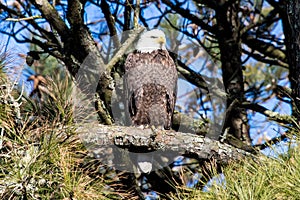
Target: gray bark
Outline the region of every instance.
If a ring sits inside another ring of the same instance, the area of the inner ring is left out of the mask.
[[[77,131],[82,141],[90,152],[97,158],[103,159],[103,162],[112,164],[111,161],[115,159],[117,155],[113,155],[116,148],[118,152],[124,151],[138,153],[147,153],[156,151],[161,155],[168,156],[168,154],[175,157],[181,155],[186,155],[201,160],[209,160],[213,159],[217,164],[227,164],[231,161],[237,161],[249,156],[253,157],[253,154],[216,140],[210,139],[204,136],[187,133],[177,132],[170,130],[159,130],[151,128],[142,129],[138,127],[110,126],[95,124],[84,124],[77,128]],[[166,163],[171,162],[173,158],[167,158]]]

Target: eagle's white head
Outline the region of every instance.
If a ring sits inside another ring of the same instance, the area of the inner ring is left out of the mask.
[[[136,47],[137,51],[144,53],[149,53],[155,50],[162,49],[162,50],[166,50],[165,43],[166,45],[166,39],[165,35],[163,31],[157,29],[153,29],[142,34],[139,40]]]

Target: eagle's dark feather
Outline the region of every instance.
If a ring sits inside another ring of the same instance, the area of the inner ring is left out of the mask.
[[[170,129],[176,100],[177,86],[177,72],[175,64],[173,60],[170,56],[167,50],[158,49],[148,53],[140,52],[136,51],[128,55],[125,64],[125,83],[127,91],[127,97],[129,114],[131,119],[132,125],[150,125],[161,126],[166,129]]]

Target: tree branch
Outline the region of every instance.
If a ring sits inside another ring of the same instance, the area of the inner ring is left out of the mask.
[[[208,31],[214,34],[216,30],[212,27],[209,25],[205,23],[200,19],[196,16],[192,14],[191,14],[190,10],[186,9],[180,7],[180,5],[174,5],[171,1],[167,0],[162,0],[162,2],[168,6],[174,11],[179,14],[183,17],[188,19],[192,21],[192,23],[196,24],[203,29]]]
[[[258,104],[256,104],[248,102],[244,102],[240,105],[243,107],[247,109],[251,109],[252,110],[260,113],[267,117],[271,120],[281,123],[288,124],[292,124],[296,122],[295,118],[289,115],[284,115],[277,112],[272,111]]]
[[[112,15],[110,11],[109,5],[108,5],[107,1],[101,1],[101,6],[100,4],[103,13],[105,17],[107,24],[108,27],[110,32],[110,36],[112,37],[114,43],[114,47],[117,48],[121,47],[120,46],[120,43],[117,37],[117,32],[116,30],[114,17]]]
[[[226,144],[201,136],[188,133],[177,132],[166,130],[141,129],[136,127],[113,126],[109,126],[90,124],[84,124],[77,129],[79,136],[88,149],[92,151],[96,157],[102,157],[96,155],[104,153],[98,150],[102,148],[106,149],[114,147],[128,150],[132,152],[145,152],[161,151],[165,152],[167,151],[176,152],[177,155],[193,155],[194,158],[201,159],[214,159],[220,164],[227,164],[231,161],[239,160],[248,156],[253,156],[253,154]],[[256,153],[253,150],[252,153]]]
[[[67,18],[72,28],[75,28],[82,25],[83,23],[82,14],[81,16],[82,7],[84,7],[79,0],[71,0],[73,1],[68,1],[67,16]]]
[[[28,17],[22,18],[7,18],[6,21],[11,21],[16,22],[25,21],[37,19],[42,18],[41,16],[37,15],[35,16]]]
[[[269,57],[272,58],[277,59],[284,63],[287,63],[286,53],[280,49],[275,47],[273,44],[264,42],[264,41],[257,39],[253,36],[245,34],[242,38],[242,40],[246,45],[252,49],[257,51],[264,55]]]
[[[263,54],[253,53],[253,51],[251,52],[246,51],[248,50],[242,49],[242,52],[250,56],[258,61],[260,61],[260,62],[272,65],[278,65],[284,68],[288,69],[288,65],[289,66],[287,63],[277,59],[276,58],[272,59],[273,58],[269,59],[265,58],[265,56]]]
[[[66,25],[55,8],[46,0],[30,0],[36,7],[41,13],[44,18],[48,21],[61,36],[63,41],[67,38],[69,31],[68,27]]]
[[[43,28],[38,25],[34,20],[28,20],[27,22],[33,27],[35,32],[38,30],[41,35],[50,43],[57,43],[55,44],[59,45],[59,43],[57,39],[54,35],[53,33],[49,32]],[[24,18],[29,18],[23,14],[19,12],[14,11],[16,10],[11,9],[4,5],[0,2],[0,9],[2,9],[6,11],[6,12],[16,16],[19,18],[23,19]],[[31,31],[27,26],[26,29],[32,33],[32,29]],[[4,34],[10,35],[10,33],[6,33]],[[28,17],[31,18],[35,16],[33,16]],[[15,39],[17,38],[15,37],[14,37]]]
[[[271,146],[271,145],[275,145],[284,140],[288,138],[287,133],[288,132],[284,132],[284,133],[277,137],[273,138],[270,140],[265,141],[265,143],[261,144],[257,144],[253,146],[256,149],[262,150],[267,148]]]

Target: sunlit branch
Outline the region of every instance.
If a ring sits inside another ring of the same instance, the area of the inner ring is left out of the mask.
[[[38,16],[34,16],[22,18],[7,18],[6,21],[10,21],[15,22],[25,21],[37,19],[42,18],[42,16],[36,15]]]
[[[153,151],[158,150],[168,151],[169,150],[176,152],[180,155],[184,154],[187,155],[192,155],[198,159],[214,159],[221,163],[225,164],[229,161],[238,160],[247,156],[254,157],[254,155],[242,150],[209,138],[204,136],[166,130],[153,132],[151,129],[146,129],[142,130],[136,127],[114,126],[108,126],[87,124],[83,124],[83,126],[76,129],[86,144],[93,145],[96,147],[103,146],[104,143],[107,147],[116,145],[119,148],[130,149],[139,148],[147,144],[147,150]],[[153,137],[152,134],[163,135],[165,137]]]
[[[139,17],[140,9],[140,0],[137,0],[136,3],[136,5],[134,11],[133,24],[134,28],[137,28],[138,26]]]

